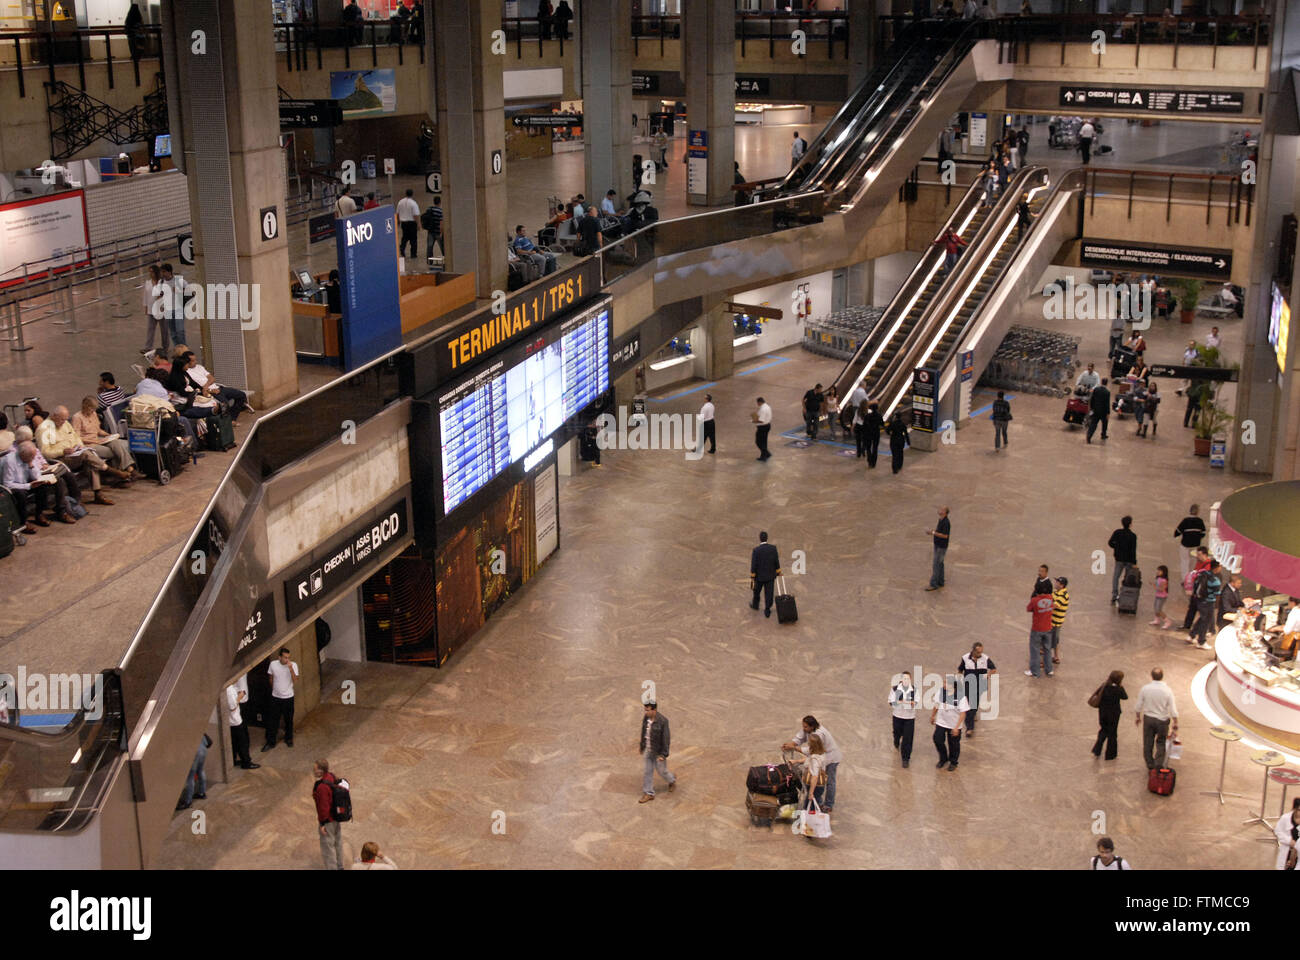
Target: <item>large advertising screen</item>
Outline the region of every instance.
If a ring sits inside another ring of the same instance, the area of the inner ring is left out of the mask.
[[[330,75],[330,97],[338,101],[345,120],[384,115],[396,112],[396,91],[395,70],[391,68],[365,70],[332,71]]]
[[[84,193],[81,189],[0,205],[0,288],[43,276],[50,272],[89,263],[88,248],[89,242]]]
[[[514,350],[478,375],[440,396],[439,407],[443,486],[443,511],[447,514],[561,428],[563,424],[609,389],[609,345],[610,301],[606,299],[563,322],[524,348],[524,357]]]
[[[1290,312],[1289,305],[1275,283],[1272,287],[1272,293],[1268,339],[1275,351],[1279,373],[1285,373],[1288,351]]]

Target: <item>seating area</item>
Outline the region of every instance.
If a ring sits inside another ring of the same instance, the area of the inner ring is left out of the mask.
[[[206,451],[225,451],[234,447],[234,422],[242,412],[253,412],[246,392],[220,384],[183,343],[169,357],[147,353],[148,366],[132,363],[135,385],[129,392],[110,370],[101,373],[97,387],[75,402],[46,405],[38,395],[5,405],[0,416],[0,559],[55,522],[71,525],[88,515],[88,507],[114,507],[106,489],[127,490],[142,480],[165,484],[189,465],[196,465]]]

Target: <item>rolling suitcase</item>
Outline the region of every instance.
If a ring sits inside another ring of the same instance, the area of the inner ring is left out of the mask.
[[[1089,405],[1086,399],[1075,397],[1071,397],[1067,402],[1063,420],[1068,423],[1079,425],[1084,424],[1089,412]]]
[[[781,805],[781,801],[775,796],[746,791],[746,807],[753,825],[765,824],[770,828],[778,817]]]
[[[1140,586],[1132,586],[1124,585],[1119,590],[1117,603],[1118,613],[1136,615],[1140,597]]]
[[[1161,767],[1149,770],[1148,787],[1149,791],[1161,796],[1169,796],[1175,791],[1176,773],[1173,769],[1166,767]]]
[[[210,450],[223,452],[233,448],[235,444],[232,419],[229,414],[219,413],[207,417],[206,422],[207,430],[203,438],[205,446]]]
[[[746,786],[749,792],[777,797],[797,794],[798,788],[795,776],[789,765],[785,763],[769,764],[751,767],[747,773]]]
[[[791,623],[798,621],[796,599],[785,591],[784,577],[780,577],[778,586],[779,592],[775,595],[775,600],[778,622],[782,624]]]

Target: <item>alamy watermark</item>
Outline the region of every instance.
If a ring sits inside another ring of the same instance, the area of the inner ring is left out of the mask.
[[[102,674],[75,674],[28,672],[25,666],[19,666],[17,674],[0,673],[0,712],[9,714],[15,711],[86,711],[86,720],[99,720],[103,717],[104,683]]]
[[[627,406],[619,406],[617,419],[612,413],[601,414],[596,420],[597,431],[595,441],[600,450],[684,450],[686,460],[700,460],[703,456],[702,433],[697,415],[689,413],[653,413],[629,415]]]
[[[1103,283],[1075,282],[1073,277],[1066,277],[1063,285],[1059,280],[1048,285],[1043,290],[1047,299],[1043,306],[1043,317],[1048,320],[1082,320],[1118,318],[1132,322],[1134,329],[1148,329],[1153,315],[1151,287],[1138,283]]]
[[[170,283],[162,283],[155,290],[150,308],[151,315],[158,320],[181,316],[186,320],[238,320],[242,330],[257,330],[260,326],[260,283],[210,283],[206,285],[195,282],[178,287]]]

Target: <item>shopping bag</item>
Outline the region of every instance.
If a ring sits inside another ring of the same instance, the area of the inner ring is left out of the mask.
[[[791,820],[796,819],[798,815],[798,811],[795,804],[786,804],[779,807],[778,814],[778,818],[784,820]],[[3,700],[0,700],[0,704],[2,704]]]
[[[1175,736],[1169,740],[1167,751],[1167,760],[1177,760],[1181,759],[1183,745],[1181,739]]]
[[[829,814],[821,812],[814,798],[813,803],[814,811],[804,811],[804,836],[816,838],[828,838],[832,836]]]

